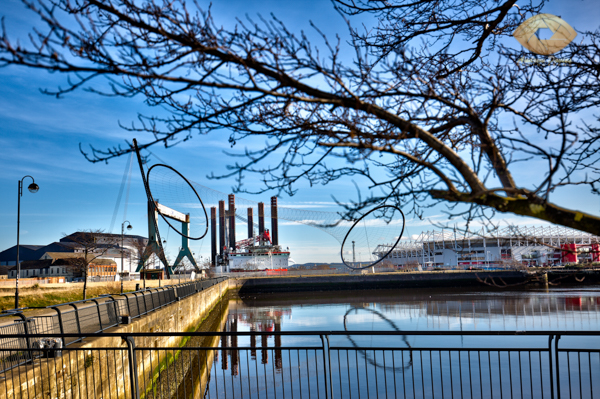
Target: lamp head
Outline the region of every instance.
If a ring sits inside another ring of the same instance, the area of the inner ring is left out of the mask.
[[[39,191],[39,186],[34,182],[33,182],[28,186],[28,190],[32,193],[35,193]]]
[[[127,227],[126,226],[127,230],[131,230],[132,228],[132,227],[129,223]]]

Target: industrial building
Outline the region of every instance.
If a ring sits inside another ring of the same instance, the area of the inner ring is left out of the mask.
[[[20,253],[19,258],[21,263],[27,261],[37,261],[51,259],[54,267],[57,259],[64,259],[76,256],[80,257],[84,251],[83,245],[77,243],[77,236],[83,234],[90,234],[98,243],[95,253],[102,252],[101,258],[111,261],[96,271],[95,266],[91,270],[90,276],[108,276],[109,269],[112,276],[117,272],[123,272],[133,278],[139,278],[139,272],[136,272],[137,260],[137,255],[141,248],[147,243],[148,239],[137,235],[126,235],[103,233],[89,233],[75,232],[60,239],[60,241],[45,245],[19,245]],[[8,278],[16,278],[16,245],[0,252],[0,266],[9,266]],[[21,267],[21,278],[41,275],[47,266],[42,265],[38,267],[32,263],[28,269]],[[113,264],[116,265],[116,272],[113,274]],[[156,264],[156,258],[150,261]],[[72,276],[68,272],[65,276]],[[47,273],[54,269],[48,269]],[[121,239],[123,245],[121,249]]]
[[[478,232],[460,232],[455,229],[422,232],[415,240],[399,242],[390,253],[391,245],[379,245],[372,253],[379,258],[386,256],[385,263],[402,266],[443,267],[460,267],[465,268],[474,267],[483,268],[487,267],[532,266],[552,266],[576,263],[600,262],[600,237],[590,234],[560,226],[532,227],[522,227],[512,226],[489,233],[482,230]]]

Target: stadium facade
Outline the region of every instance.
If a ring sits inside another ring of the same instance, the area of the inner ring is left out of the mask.
[[[489,233],[483,231],[462,233],[454,229],[422,232],[416,240],[402,241],[386,256],[384,262],[399,266],[450,267],[504,267],[521,265],[526,266],[552,266],[570,263],[600,262],[600,237],[580,231],[559,226],[535,227],[522,227],[512,226]],[[373,252],[379,259],[390,251],[391,245],[379,245]]]

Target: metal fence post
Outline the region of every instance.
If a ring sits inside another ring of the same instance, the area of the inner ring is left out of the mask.
[[[169,291],[167,288],[163,287],[161,289],[162,298],[161,300],[162,302],[162,306],[165,306],[170,303],[169,298]]]
[[[138,307],[139,305],[140,301],[143,307],[143,314],[142,311],[142,307],[140,307],[140,316],[144,315],[148,313],[147,307],[145,299],[144,291],[140,291],[139,293],[138,300]]]
[[[29,334],[28,319],[21,313],[23,312],[15,312],[14,314],[19,317],[22,321],[24,330],[25,338],[27,349],[31,349],[31,344]],[[24,357],[31,359],[33,359],[33,352],[31,351],[27,351],[27,355]]]
[[[554,345],[555,347],[555,357],[556,381],[556,385],[557,389],[556,394],[556,398],[559,399],[561,398],[560,381],[559,355],[558,348],[558,343],[561,337],[561,335],[557,335],[556,338]],[[568,357],[568,352],[567,355]]]
[[[154,296],[152,290],[153,289],[148,290],[150,291],[150,298],[152,303],[152,307],[153,309],[151,310],[156,310],[157,308],[157,307],[154,302]]]
[[[120,313],[118,303],[116,299],[109,295],[109,296],[104,297],[106,298],[110,298],[110,303],[107,299],[104,304],[106,308],[106,312],[108,320],[110,325],[106,327],[108,328],[120,324]],[[113,310],[112,316],[113,314],[115,318],[111,318],[111,314],[109,306],[111,306]]]
[[[120,310],[121,306],[119,305],[118,304],[118,300],[116,299],[111,295],[109,296],[115,303],[115,313],[117,316],[117,320],[121,315]],[[127,308],[127,316],[128,314],[131,318],[131,311],[129,302],[129,298],[124,294],[112,294],[122,296],[126,299],[124,301]]]
[[[57,312],[57,313],[59,324],[60,334],[63,335],[64,333],[64,327],[62,318],[62,314],[58,307],[53,307],[51,308]]]
[[[162,287],[160,292],[160,296],[159,297],[161,301],[161,307],[166,306],[164,305],[168,304],[168,297],[166,288]]]
[[[140,311],[140,316],[148,313],[145,299],[144,294],[143,292],[139,292],[140,296],[141,297],[138,297],[136,292],[136,298],[138,302],[138,308]],[[140,303],[140,298],[144,308],[144,312],[142,314],[141,310]]]
[[[120,324],[120,315],[121,317],[120,310],[118,304],[118,303],[115,299],[111,297],[113,305],[114,314],[116,319],[116,323],[117,325]]]
[[[99,304],[97,300],[98,299],[92,299],[91,301],[95,303],[96,305],[98,317],[98,319],[100,327],[100,331],[103,331],[103,327],[101,317],[101,313]]]
[[[158,308],[162,308],[163,306],[163,302],[161,298],[162,295],[161,288],[155,288],[156,290],[156,296],[158,304]]]
[[[71,306],[75,309],[75,316],[77,328],[78,335],[82,333],[81,328],[80,322],[78,309],[76,305],[74,304],[68,304]],[[78,340],[81,341],[84,339],[80,337],[75,342]]]
[[[136,292],[132,292],[133,297],[132,302],[134,302],[136,303],[137,313],[136,318],[140,314],[140,310],[139,303]]]
[[[125,301],[127,308],[128,316],[133,317],[131,313],[130,298],[126,295],[122,295],[125,297]]]
[[[552,341],[554,337],[554,335],[550,335],[548,341],[548,345],[549,367],[550,381],[551,395],[551,399],[554,399],[554,390],[555,392],[554,383],[553,367],[552,350]],[[543,387],[542,385],[542,389],[543,391]]]
[[[325,337],[327,340],[327,357],[325,352],[326,350],[325,345],[324,335],[319,335],[322,343],[323,353],[324,380],[325,382],[325,392],[326,398],[330,397],[333,398],[332,386],[331,379],[331,365],[329,349],[329,339],[326,334]],[[326,358],[330,360],[328,364]],[[329,379],[327,377],[329,373]],[[329,380],[329,384],[328,381]]]
[[[137,364],[135,350],[135,342],[133,337],[129,336],[125,336],[121,337],[126,341],[128,349],[129,370],[130,378],[130,382],[131,394],[134,399],[139,399],[139,390],[138,383]]]

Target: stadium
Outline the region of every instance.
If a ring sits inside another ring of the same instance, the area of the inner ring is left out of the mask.
[[[460,232],[455,229],[422,232],[416,239],[409,241],[400,241],[388,255],[391,245],[378,245],[373,254],[379,258],[386,256],[383,263],[404,267],[416,267],[503,268],[519,266],[558,266],[567,264],[600,262],[600,237],[580,231],[559,226],[533,227],[511,226],[488,234],[482,230],[478,232]]]

